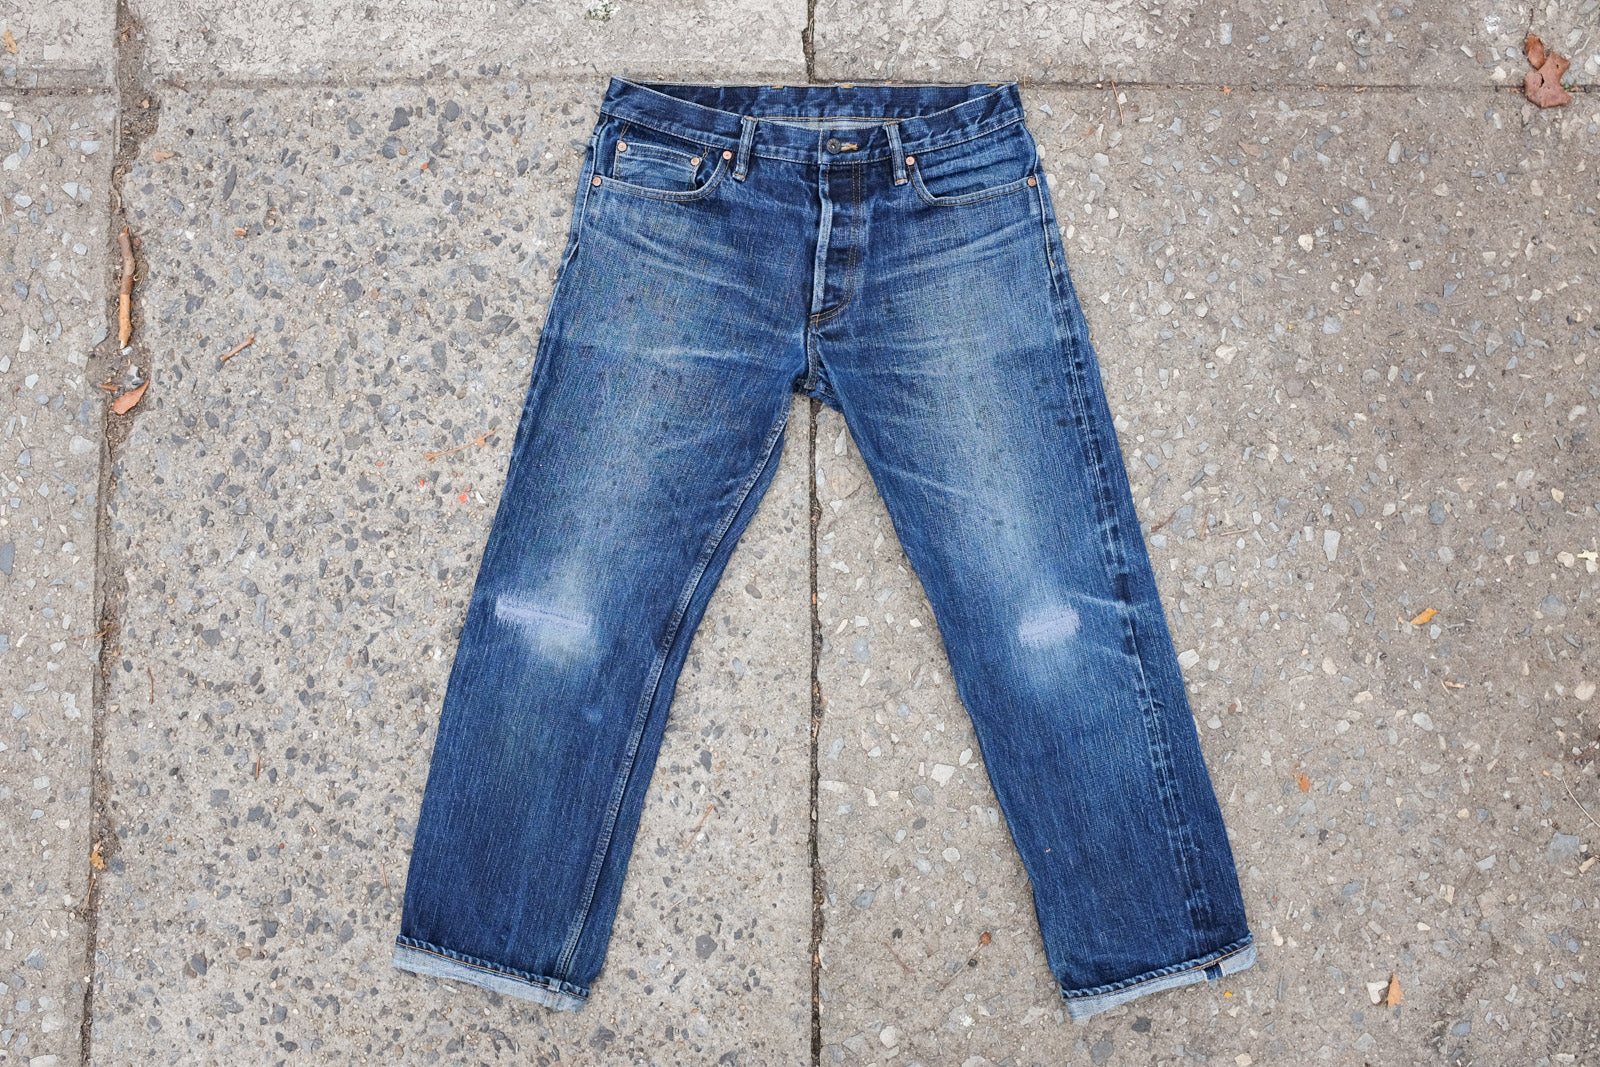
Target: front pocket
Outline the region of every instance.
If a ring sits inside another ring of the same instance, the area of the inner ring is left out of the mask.
[[[681,192],[695,188],[703,157],[701,153],[644,142],[623,139],[617,142],[612,169],[612,177],[637,186],[673,192]]]
[[[672,202],[685,202],[698,200],[708,196],[715,190],[731,169],[731,162],[718,154],[709,174],[700,184],[685,188],[681,184],[675,189],[643,185],[613,177],[602,178],[596,177],[593,183],[601,190],[609,190],[640,198]],[[702,156],[697,167],[703,172],[708,161]]]
[[[1018,122],[1000,130],[956,145],[915,153],[906,171],[919,198],[932,205],[953,206],[972,203],[1019,191],[1037,183],[1037,150],[1022,123]]]
[[[598,133],[599,159],[609,161],[598,169],[591,183],[598,189],[606,188],[633,196],[661,201],[684,202],[706,197],[714,190],[732,166],[721,147],[702,144],[687,138],[611,118]]]

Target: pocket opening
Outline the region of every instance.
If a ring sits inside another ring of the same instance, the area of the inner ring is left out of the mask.
[[[609,163],[602,171],[604,178],[597,176],[594,183],[641,196],[665,200],[691,200],[707,194],[726,168],[726,158],[709,147],[674,135],[628,123],[619,123],[609,135],[602,138],[602,150]]]
[[[954,206],[973,203],[1033,187],[1038,182],[1038,153],[1021,122],[988,135],[953,145],[918,151],[907,159],[907,173],[919,197],[931,205]]]

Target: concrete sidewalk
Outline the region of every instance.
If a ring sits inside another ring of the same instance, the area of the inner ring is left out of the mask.
[[[819,2],[323,5],[23,0],[0,9],[0,383],[0,901],[0,1064],[159,1063],[924,1064],[1599,1064],[1600,670],[1600,461],[1593,436],[1600,396],[1600,17],[1592,0],[1539,7],[1532,28],[1573,60],[1574,102],[1542,113],[1520,96],[1528,8],[1491,0],[1335,11],[1292,4],[961,2],[932,6]],[[1045,963],[1029,892],[921,591],[841,417],[797,400],[783,465],[694,639],[647,804],[606,966],[583,1012],[564,1014],[389,968],[412,833],[455,639],[498,494],[596,103],[610,73],[718,81],[1022,81],[1258,940],[1256,968],[1070,1023]],[[117,347],[118,231],[137,237],[133,345]],[[110,413],[112,393],[150,382],[130,415]]]

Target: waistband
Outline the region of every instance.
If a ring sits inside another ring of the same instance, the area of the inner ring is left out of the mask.
[[[747,151],[759,157],[805,163],[853,163],[889,159],[897,138],[900,151],[912,154],[966,141],[1023,120],[1025,114],[1016,82],[963,85],[732,85],[634,81],[612,77],[600,109],[603,115],[705,144]],[[892,137],[885,124],[892,123],[897,137]]]

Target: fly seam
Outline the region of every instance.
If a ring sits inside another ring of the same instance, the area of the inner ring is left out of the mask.
[[[850,248],[843,288],[843,295],[840,303],[830,309],[812,316],[811,320],[814,325],[831,319],[847,308],[851,303],[853,291],[853,280],[858,256],[862,173],[862,163],[856,163],[851,166],[853,199],[849,235]]]

